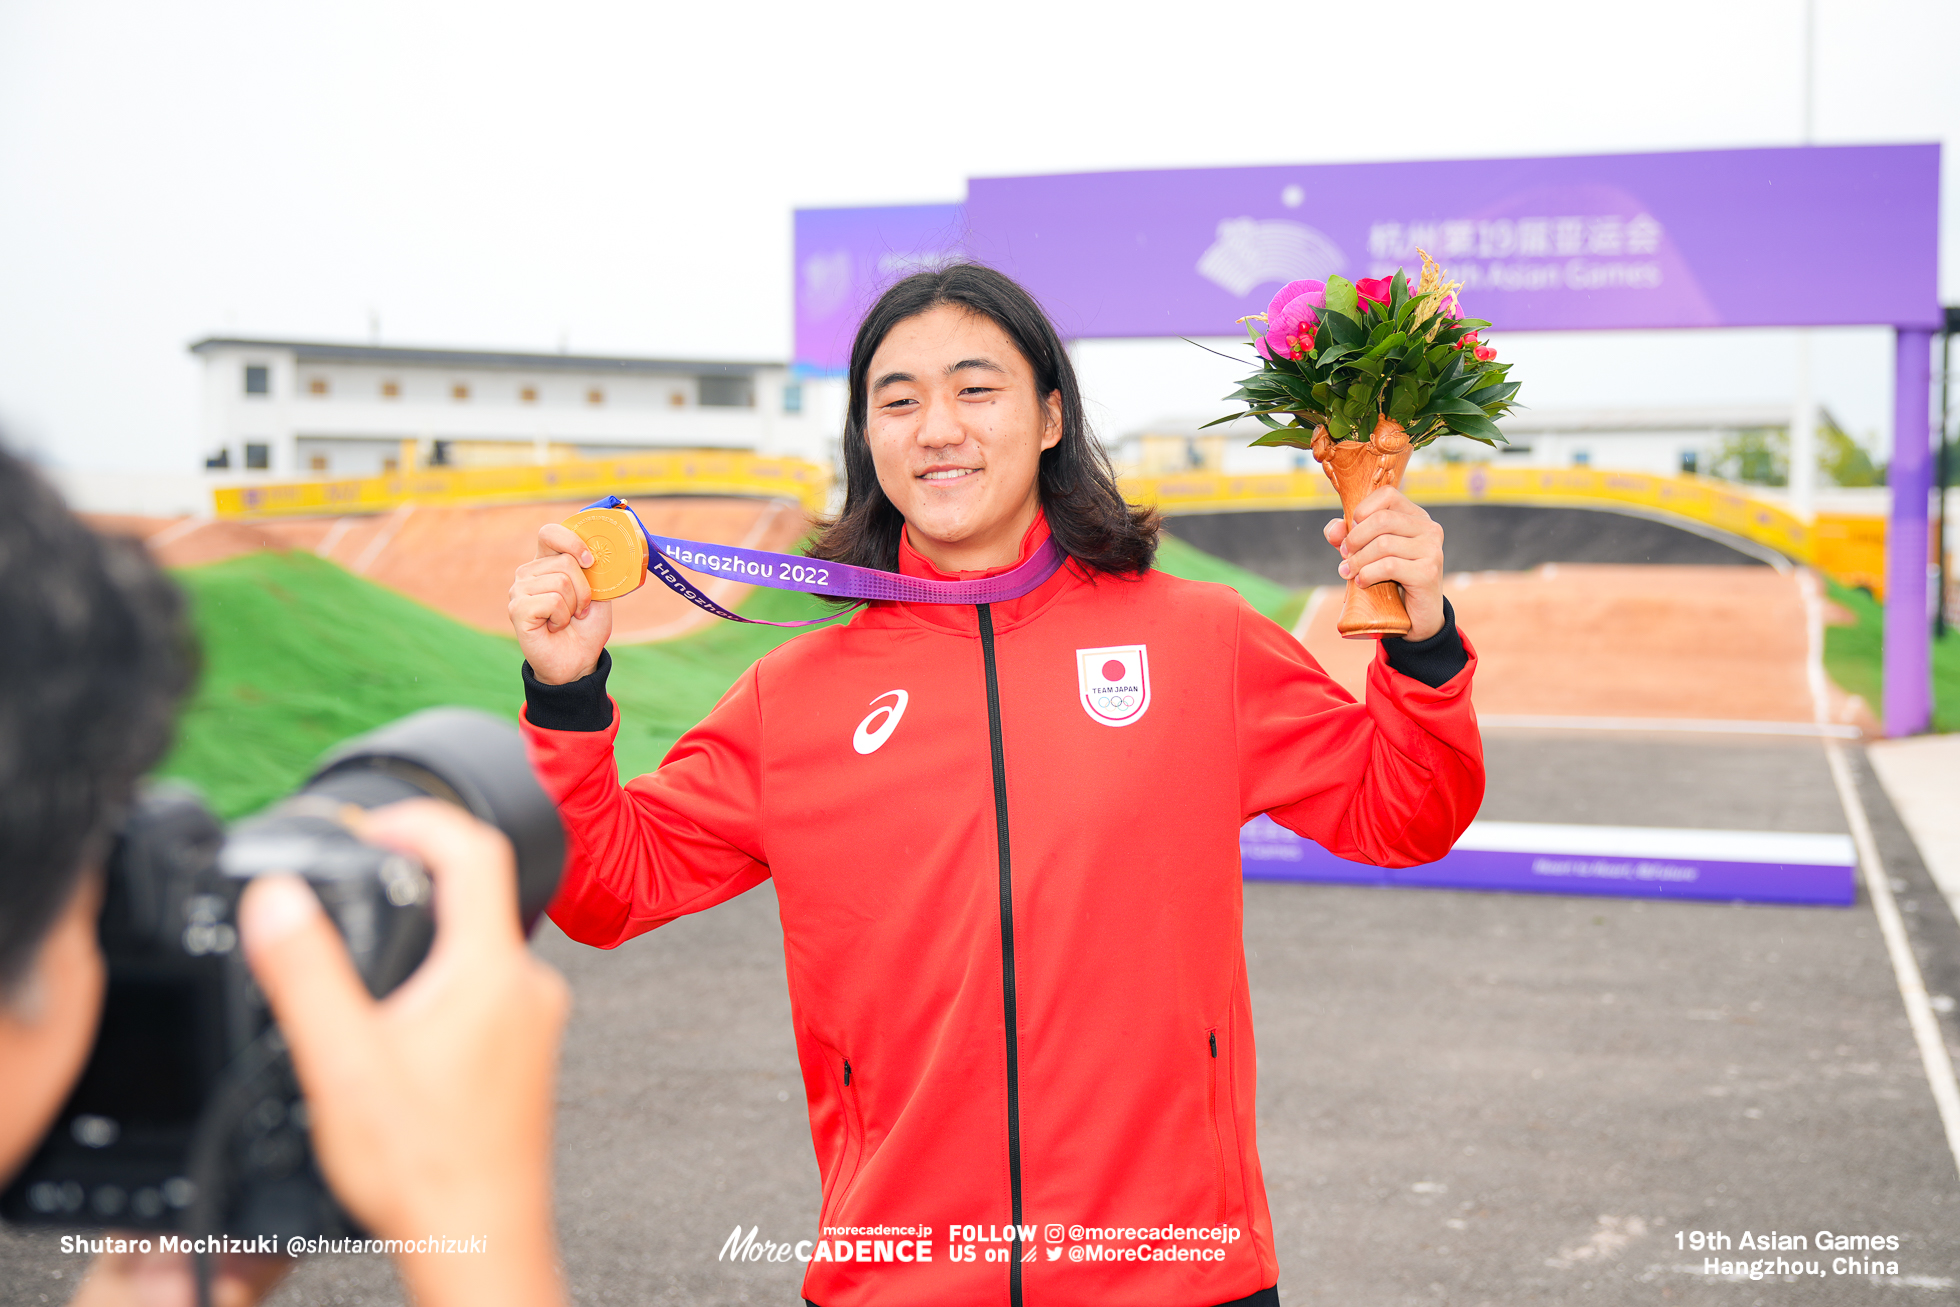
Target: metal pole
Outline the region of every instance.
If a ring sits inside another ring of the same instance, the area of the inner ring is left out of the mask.
[[[1946,603],[1950,574],[1950,553],[1947,542],[1947,497],[1950,484],[1950,460],[1953,452],[1949,449],[1951,388],[1951,344],[1953,335],[1960,330],[1960,306],[1947,306],[1944,311],[1944,329],[1942,335],[1941,400],[1939,435],[1937,446],[1935,475],[1937,490],[1935,551],[1938,585],[1935,597],[1935,639],[1943,639],[1947,632]]]
[[[1802,326],[1796,329],[1796,374],[1793,410],[1787,438],[1789,463],[1787,483],[1789,508],[1808,528],[1814,527],[1815,489],[1817,477],[1816,406],[1811,379],[1811,330]],[[1802,145],[1814,144],[1815,24],[1815,0],[1806,0],[1804,11],[1802,88]]]
[[[1815,29],[1815,0],[1806,0],[1804,12],[1803,57],[1803,115],[1802,144],[1807,145],[1814,144]]]
[[[1817,478],[1816,403],[1813,392],[1811,374],[1811,331],[1806,326],[1796,328],[1796,386],[1789,436],[1788,490],[1790,509],[1808,528],[1814,525],[1815,493]]]
[[[1928,610],[1928,504],[1932,482],[1930,427],[1930,349],[1932,332],[1924,328],[1898,328],[1896,335],[1894,443],[1888,476],[1891,501],[1886,550],[1883,722],[1886,736],[1896,738],[1925,732],[1931,724],[1932,696]]]

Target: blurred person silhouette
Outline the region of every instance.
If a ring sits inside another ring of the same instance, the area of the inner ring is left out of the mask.
[[[377,1238],[483,1237],[485,1253],[402,1255],[397,1266],[415,1301],[430,1305],[563,1303],[551,1214],[551,1101],[568,991],[561,977],[529,954],[518,921],[513,853],[502,834],[450,806],[423,799],[373,811],[360,831],[366,840],[417,854],[435,878],[437,937],[423,966],[382,1002],[371,999],[312,889],[294,876],[263,877],[248,888],[238,914],[247,959],[286,1036],[312,1118],[312,1142],[321,1170],[348,1211]],[[32,469],[0,448],[0,602],[10,629],[0,645],[0,1182],[18,1169],[61,1107],[87,1060],[105,995],[105,967],[97,936],[105,857],[140,778],[162,758],[196,663],[182,596],[136,542],[93,534]],[[187,1254],[103,1255],[73,1300],[94,1307],[188,1307],[197,1291]],[[293,1264],[287,1257],[219,1258],[211,1288],[218,1307],[255,1303]]]

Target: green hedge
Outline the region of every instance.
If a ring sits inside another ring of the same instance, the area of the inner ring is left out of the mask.
[[[1883,608],[1868,591],[1847,588],[1830,581],[1828,589],[1829,597],[1857,618],[1854,626],[1826,626],[1824,657],[1826,671],[1839,686],[1864,698],[1875,716],[1882,717],[1883,691]],[[1960,631],[1950,629],[1945,637],[1933,644],[1934,730],[1942,732],[1960,731]]]

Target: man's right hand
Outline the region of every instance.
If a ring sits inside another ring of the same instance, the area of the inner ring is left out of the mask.
[[[593,556],[576,533],[558,522],[539,528],[536,558],[518,567],[509,598],[509,614],[520,647],[538,682],[556,685],[578,680],[593,673],[612,629],[611,601],[594,601],[582,568],[592,565]]]
[[[426,959],[403,984],[379,1003],[370,996],[312,888],[290,874],[258,878],[245,890],[238,913],[246,957],[284,1033],[311,1116],[311,1138],[322,1172],[348,1211],[379,1239],[482,1239],[467,1252],[417,1249],[397,1257],[413,1301],[428,1307],[551,1307],[565,1300],[556,1265],[552,1213],[552,1116],[558,1049],[569,1006],[569,989],[561,977],[529,952],[519,921],[514,858],[507,838],[453,806],[415,799],[368,813],[357,824],[362,839],[418,855],[434,879],[436,934]]]

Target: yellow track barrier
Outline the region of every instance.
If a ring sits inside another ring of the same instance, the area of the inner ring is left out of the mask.
[[[824,511],[830,488],[829,470],[804,460],[761,457],[741,451],[682,451],[664,454],[481,468],[435,468],[364,478],[308,480],[216,489],[214,513],[224,519],[365,514],[389,511],[407,503],[462,505],[598,498],[604,494],[762,497],[793,499],[813,514]],[[1577,507],[1621,505],[1702,524],[1751,540],[1883,598],[1885,518],[1875,515],[1821,514],[1808,526],[1781,506],[1731,484],[1708,479],[1589,469],[1508,468],[1489,464],[1463,463],[1410,468],[1402,486],[1412,499],[1425,504],[1502,503]],[[1125,495],[1135,502],[1153,502],[1166,514],[1297,509],[1339,511],[1333,488],[1317,467],[1305,471],[1241,476],[1201,473],[1124,480]]]
[[[227,519],[364,514],[389,511],[407,503],[460,505],[588,499],[607,495],[685,495],[783,498],[795,500],[812,513],[822,512],[828,500],[830,473],[818,464],[791,458],[765,458],[739,451],[682,451],[670,454],[636,455],[605,459],[475,468],[434,468],[363,478],[311,480],[214,489],[215,516]]]
[[[1579,507],[1625,506],[1706,525],[1769,547],[1797,561],[1811,564],[1846,585],[1863,586],[1883,598],[1885,519],[1877,515],[1819,514],[1810,526],[1784,508],[1725,482],[1687,476],[1671,477],[1581,468],[1508,468],[1486,464],[1460,463],[1408,469],[1402,487],[1412,500],[1432,505],[1494,503]],[[1299,472],[1241,476],[1207,473],[1125,479],[1125,494],[1135,502],[1154,502],[1166,515],[1284,509],[1339,510],[1339,501],[1326,477],[1315,467]]]

